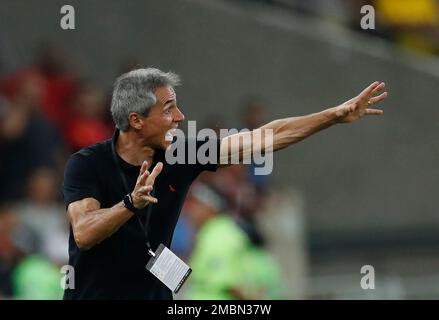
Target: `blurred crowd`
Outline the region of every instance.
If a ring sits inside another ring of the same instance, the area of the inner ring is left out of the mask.
[[[70,154],[84,147],[111,137],[114,129],[110,113],[111,88],[103,89],[84,79],[66,64],[69,59],[58,45],[46,43],[37,51],[32,65],[0,69],[0,177],[2,184],[0,191],[0,299],[58,299],[62,297],[60,268],[68,262],[68,233],[69,227],[61,193],[64,165]],[[211,298],[268,299],[281,297],[280,273],[276,262],[264,247],[264,239],[255,222],[255,214],[262,208],[270,186],[269,176],[254,176],[252,166],[233,166],[217,174],[205,174],[199,178],[199,182],[191,191],[175,233],[173,246],[179,255],[192,262],[197,271],[186,297],[201,298]],[[242,126],[251,130],[266,122],[268,116],[266,107],[259,99],[249,99],[243,102],[242,113]],[[139,65],[134,60],[120,65],[119,74],[130,70]],[[208,120],[205,125],[217,130],[225,124]]]
[[[54,44],[44,44],[36,55],[34,64],[27,66],[21,66],[0,74],[0,178],[3,183],[0,192],[0,297],[13,298],[55,299],[62,296],[60,267],[68,262],[68,226],[61,196],[61,188],[64,164],[69,155],[83,147],[110,137],[113,129],[108,115],[106,95],[102,90],[81,79],[66,67],[62,50]]]
[[[364,33],[382,37],[395,43],[401,48],[417,53],[429,55],[439,55],[439,1],[435,0],[406,0],[402,1],[398,0],[367,0],[344,1],[348,3],[348,11],[350,15],[349,25],[354,29]],[[360,13],[361,6],[371,4],[375,8],[376,16],[376,29],[371,32],[371,30],[363,30],[358,22],[364,14]]]
[[[417,53],[436,56],[439,55],[439,0],[433,0],[316,0],[243,0],[262,3],[297,12],[304,15],[317,17],[320,19],[344,26],[367,35],[376,36],[386,39],[396,44],[401,48]],[[375,11],[375,29],[369,29],[365,30],[361,28],[360,22],[367,12],[361,12],[361,8],[366,5],[372,5]]]

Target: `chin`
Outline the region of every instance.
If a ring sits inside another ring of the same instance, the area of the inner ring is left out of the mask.
[[[172,143],[172,141],[170,141],[164,140],[161,145],[161,149],[164,150],[166,150]]]

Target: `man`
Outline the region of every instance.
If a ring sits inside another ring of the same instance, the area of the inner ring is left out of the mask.
[[[178,107],[174,87],[180,83],[177,74],[163,72],[157,69],[147,68],[132,71],[121,76],[115,82],[111,107],[112,115],[117,128],[113,138],[81,150],[71,156],[66,166],[63,190],[70,224],[69,255],[69,264],[74,267],[74,290],[69,282],[65,292],[64,299],[172,299],[172,292],[144,268],[149,258],[148,253],[149,245],[153,252],[161,242],[169,248],[171,243],[174,228],[190,185],[203,170],[216,171],[218,163],[186,163],[168,164],[165,160],[165,151],[173,141],[172,133],[185,118]],[[336,123],[352,122],[366,115],[380,115],[383,111],[369,108],[373,104],[384,99],[387,94],[375,95],[384,88],[384,83],[374,82],[359,95],[340,105],[315,114],[299,117],[276,120],[250,132],[237,134],[245,142],[241,144],[232,135],[216,142],[220,163],[227,163],[235,154],[244,155],[256,148],[275,151],[284,148]],[[244,139],[258,131],[264,136],[268,132],[274,132],[272,141]],[[203,144],[197,142],[195,151]]]

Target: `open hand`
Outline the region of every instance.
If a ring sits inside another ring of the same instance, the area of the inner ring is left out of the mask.
[[[340,123],[349,123],[354,121],[366,115],[383,115],[383,110],[371,108],[372,105],[383,100],[387,97],[387,92],[384,92],[378,95],[377,94],[385,87],[385,83],[376,81],[369,86],[365,89],[357,96],[353,98],[334,108],[335,113],[336,117],[336,121]]]
[[[151,173],[147,169],[148,161],[144,161],[141,167],[140,173],[137,180],[135,187],[131,195],[134,207],[138,209],[141,209],[145,207],[150,203],[157,203],[158,199],[150,195],[150,193],[153,189],[154,183],[156,178],[162,170],[163,166],[162,162],[158,162],[154,168]]]

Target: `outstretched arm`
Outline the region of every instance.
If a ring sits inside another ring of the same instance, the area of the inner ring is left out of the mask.
[[[349,123],[368,115],[383,115],[383,110],[371,108],[372,105],[387,98],[387,92],[379,93],[386,85],[382,82],[374,82],[355,97],[345,102],[338,106],[327,109],[321,112],[304,116],[281,119],[273,121],[255,130],[248,132],[240,133],[226,137],[221,141],[220,160],[221,167],[231,163],[231,158],[239,156],[240,161],[252,156],[255,150],[270,151],[276,151],[298,142],[306,138],[311,135],[338,123]]]

